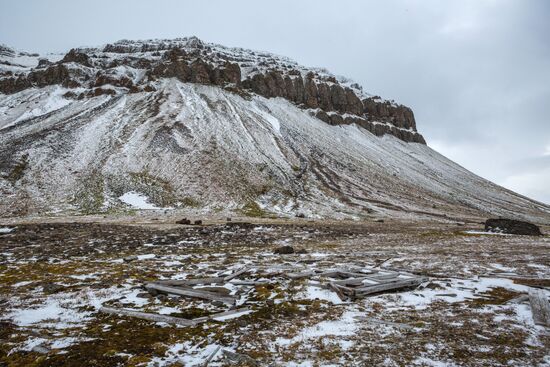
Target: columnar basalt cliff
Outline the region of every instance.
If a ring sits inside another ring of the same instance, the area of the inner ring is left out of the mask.
[[[343,78],[338,78],[322,69],[305,68],[288,59],[269,54],[205,43],[195,37],[166,41],[122,41],[99,48],[81,49],[72,49],[59,60],[51,61],[45,58],[39,59],[37,64],[26,68],[22,65],[5,61],[6,68],[0,68],[0,92],[10,94],[30,88],[58,84],[76,91],[66,93],[69,98],[86,98],[106,94],[150,92],[155,89],[155,81],[164,78],[176,78],[183,82],[221,86],[245,96],[250,92],[269,98],[279,97],[287,99],[323,121],[333,125],[356,124],[379,136],[390,134],[408,142],[426,143],[417,131],[413,113],[408,107],[365,94],[359,85]],[[13,57],[16,52],[4,46],[4,54]]]

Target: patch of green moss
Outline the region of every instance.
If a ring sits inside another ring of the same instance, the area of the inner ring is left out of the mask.
[[[268,213],[259,206],[258,203],[254,202],[255,201],[250,201],[245,204],[240,210],[241,213],[246,216],[251,217],[264,217],[268,215]]]
[[[518,296],[519,293],[501,287],[497,287],[489,290],[489,291],[481,293],[479,297],[466,302],[472,307],[477,308],[483,307],[487,305],[498,305],[503,304],[508,301]]]
[[[184,207],[199,208],[202,206],[201,203],[197,200],[191,197],[184,197],[181,201],[181,203]]]
[[[99,172],[92,172],[91,174],[83,178],[80,183],[80,186],[74,195],[71,201],[74,204],[78,206],[83,214],[95,214],[101,212],[102,207],[105,199],[104,194],[104,178]]]

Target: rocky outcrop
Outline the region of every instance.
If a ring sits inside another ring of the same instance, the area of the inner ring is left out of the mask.
[[[397,105],[388,101],[383,100],[379,97],[372,97],[363,100],[364,111],[368,120],[370,121],[374,121],[390,123],[399,128],[411,129],[416,130],[416,124],[413,112],[410,108],[402,105]]]
[[[379,97],[371,97],[361,101],[352,89],[341,85],[334,81],[319,81],[315,79],[313,73],[307,74],[304,80],[300,75],[283,75],[281,71],[272,70],[265,74],[256,74],[242,82],[242,87],[267,98],[280,97],[287,99],[304,108],[316,110],[313,115],[323,121],[333,125],[356,124],[379,136],[390,134],[408,142],[415,142],[425,144],[424,138],[416,132],[416,124],[412,110],[408,107],[383,100]]]
[[[148,76],[153,79],[167,77],[174,77],[184,82],[219,85],[222,86],[226,84],[230,84],[239,85],[241,80],[241,70],[238,64],[226,62],[222,65],[213,65],[199,58],[191,58],[183,51],[178,49],[174,49],[166,52],[162,62],[157,65],[148,72]]]
[[[244,80],[242,84],[243,88],[249,89],[253,92],[268,98],[273,97],[281,97],[289,100],[305,108],[315,109],[319,108],[325,111],[337,111],[343,114],[347,113],[358,115],[363,115],[363,106],[361,101],[351,89],[342,86],[338,84],[321,82],[316,82],[313,78],[313,74],[308,74],[304,80],[301,76],[284,75],[278,71],[271,71],[265,74],[256,74],[249,78]]]
[[[408,142],[426,143],[416,129],[416,123],[411,109],[377,97],[364,97],[360,86],[342,82],[322,69],[306,69],[287,59],[268,54],[239,49],[229,49],[216,45],[204,43],[195,37],[170,40],[153,40],[142,42],[122,41],[108,45],[101,49],[71,49],[59,62],[53,63],[45,59],[37,59],[37,66],[26,71],[14,73],[10,70],[0,74],[0,92],[10,94],[29,88],[58,84],[68,87],[84,87],[86,91],[74,93],[75,98],[85,98],[105,94],[148,92],[155,89],[154,84],[160,78],[176,78],[183,82],[222,86],[245,97],[251,92],[269,98],[280,97],[288,100],[302,108],[310,110],[312,115],[331,125],[356,124],[379,136],[390,134]],[[8,47],[0,47],[0,55],[9,59],[16,53]]]
[[[79,51],[75,49],[71,49],[64,57],[61,61],[61,63],[73,62],[84,65],[85,66],[90,67],[92,66],[90,60],[89,56],[84,53]]]
[[[9,78],[4,78],[0,79],[0,92],[7,94],[15,93],[28,88],[35,87],[43,87],[45,86],[59,84],[64,86],[74,88],[80,84],[71,78],[68,69],[63,64],[51,66],[45,69],[35,69],[27,74]]]

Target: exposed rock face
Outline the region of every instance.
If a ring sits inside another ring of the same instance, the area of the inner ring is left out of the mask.
[[[135,42],[122,41],[106,46],[102,49],[72,49],[57,62],[53,63],[45,59],[38,59],[34,68],[17,73],[10,71],[0,72],[0,92],[10,94],[29,88],[58,84],[68,88],[83,87],[89,91],[74,93],[75,98],[88,98],[104,94],[114,95],[128,93],[148,92],[156,90],[154,84],[163,78],[176,78],[183,82],[222,86],[244,95],[250,92],[269,98],[282,97],[309,111],[312,115],[331,125],[356,124],[379,136],[390,134],[408,142],[426,143],[417,130],[412,109],[380,98],[364,95],[360,86],[338,79],[324,70],[308,69],[300,66],[290,60],[269,54],[239,49],[229,49],[222,46],[205,43],[194,37],[185,39]],[[7,58],[13,57],[16,52],[4,46],[0,51],[0,56]]]
[[[538,236],[542,235],[539,227],[531,223],[517,220],[507,219],[488,219],[485,224],[485,230],[491,232],[511,234],[522,235],[527,235]]]
[[[8,94],[15,93],[28,88],[35,87],[43,87],[49,85],[59,84],[64,86],[73,88],[79,86],[79,84],[76,80],[72,79],[67,68],[62,64],[57,64],[44,69],[34,69],[26,75],[21,75],[16,77],[4,78],[0,78],[0,92]]]

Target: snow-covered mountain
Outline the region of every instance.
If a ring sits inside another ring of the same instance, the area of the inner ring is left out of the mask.
[[[205,43],[192,37],[172,40],[122,41],[97,48],[74,49],[64,55],[40,55],[18,52],[4,46],[0,47],[0,209],[3,216],[59,212],[105,212],[127,208],[128,198],[146,198],[150,207],[187,209],[208,212],[232,211],[252,215],[304,215],[309,217],[460,216],[500,215],[547,223],[550,217],[550,207],[509,191],[475,175],[430,149],[417,131],[413,113],[409,108],[365,93],[358,84],[322,69],[305,68],[286,58],[266,53]]]

